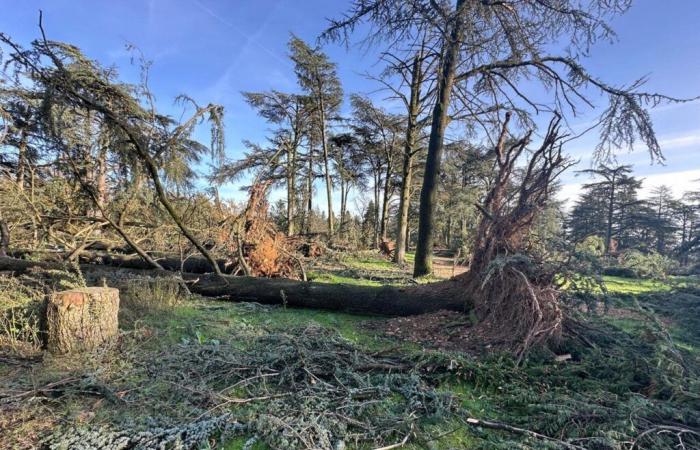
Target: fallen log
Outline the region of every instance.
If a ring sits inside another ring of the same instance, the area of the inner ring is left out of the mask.
[[[92,251],[82,250],[79,255],[80,263],[109,265],[122,268],[147,270],[153,267],[137,254],[118,254],[101,251]],[[205,258],[198,256],[187,257],[183,261],[178,257],[171,254],[150,254],[152,258],[160,264],[163,269],[171,271],[181,271],[199,274],[210,273],[214,272],[210,264]],[[9,252],[8,256],[16,258],[23,258],[27,256],[38,256],[45,259],[52,259],[58,261],[66,259],[70,253],[63,250],[36,250],[20,249]],[[236,264],[224,259],[218,259],[217,264],[223,273],[232,273]]]
[[[405,287],[385,286],[379,287],[305,282],[279,278],[263,278],[204,275],[183,273],[182,277],[192,292],[203,296],[236,302],[256,302],[264,304],[277,304],[293,307],[322,309],[359,314],[394,316],[407,316],[446,310],[464,311],[469,308],[464,301],[462,283],[459,277],[453,279],[426,285]],[[25,272],[35,267],[46,269],[61,269],[61,264],[20,260],[14,258],[0,257],[0,271]],[[155,276],[173,276],[172,272],[152,269],[132,272]],[[80,265],[85,272],[97,270],[106,271],[121,270],[101,265]]]
[[[209,261],[202,257],[196,256],[187,258],[181,261],[180,257],[169,256],[159,257],[153,256],[163,269],[171,271],[180,271],[198,274],[210,273],[214,272]],[[117,267],[135,269],[151,269],[150,265],[137,255],[125,255],[102,253],[94,254],[81,254],[81,262],[109,265]],[[220,271],[223,273],[231,273],[235,264],[223,259],[217,259],[216,261]]]

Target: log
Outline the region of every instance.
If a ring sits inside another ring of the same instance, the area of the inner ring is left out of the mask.
[[[246,301],[267,304],[281,304],[293,307],[324,309],[359,314],[394,316],[410,316],[443,310],[466,311],[461,282],[458,278],[427,285],[403,287],[391,286],[361,286],[346,284],[305,282],[281,278],[228,277],[222,279],[212,275],[195,276],[184,273],[183,277],[187,282],[191,292],[210,297],[214,297],[237,302]]]
[[[114,339],[118,333],[119,290],[113,288],[99,287],[90,287],[52,293],[49,297],[46,311],[47,339],[47,350],[54,354],[62,354],[92,350]]]
[[[394,316],[410,316],[442,310],[465,311],[472,307],[464,301],[462,276],[436,283],[425,285],[404,287],[384,286],[379,287],[305,282],[281,278],[264,278],[203,275],[183,273],[182,277],[192,293],[234,302],[256,302],[264,304],[278,304],[293,307],[322,309],[359,314]],[[61,269],[61,264],[20,260],[0,257],[0,270],[23,272],[37,266],[44,268]],[[157,270],[131,271],[148,276],[173,276],[172,272]],[[114,268],[95,265],[81,265],[82,271],[96,271],[115,270]]]
[[[152,269],[151,264],[136,254],[127,254],[111,253],[103,251],[90,251],[84,250],[79,253],[79,259],[80,263],[101,264],[130,269]],[[66,259],[70,253],[62,250],[42,250],[16,249],[9,252],[8,255],[17,258],[23,258],[27,256],[37,256],[44,258],[50,257],[57,260]],[[201,256],[193,256],[185,259],[182,265],[185,272],[201,274],[214,272],[209,262]],[[181,271],[181,261],[179,257],[171,254],[149,254],[153,259],[158,262],[163,269],[173,271]],[[232,273],[236,264],[224,259],[218,259],[217,262],[220,270],[224,273]]]
[[[150,265],[137,255],[99,254],[87,254],[81,255],[81,260],[85,262],[110,265],[117,267],[136,269],[151,269]],[[184,272],[201,274],[214,272],[209,261],[202,257],[198,256],[194,256],[186,259],[182,262],[182,267]],[[158,257],[153,258],[160,264],[163,269],[173,271],[181,271],[181,261],[179,257],[168,256]],[[219,270],[223,273],[231,273],[232,269],[232,265],[229,261],[222,259],[216,260]]]

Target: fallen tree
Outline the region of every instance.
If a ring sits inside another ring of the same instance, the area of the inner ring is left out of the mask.
[[[512,137],[508,130],[511,114],[507,113],[495,148],[496,160],[495,164],[496,174],[494,181],[482,204],[476,204],[482,216],[476,231],[475,243],[468,272],[464,274],[464,293],[467,302],[473,304],[484,339],[499,344],[511,350],[521,359],[531,346],[544,344],[561,334],[565,317],[560,302],[560,293],[555,282],[557,271],[527,245],[531,229],[541,211],[548,205],[556,178],[573,163],[562,155],[562,146],[567,136],[561,133],[559,124],[561,119],[558,115],[552,119],[540,147],[531,152],[520,176],[517,162],[528,150],[533,130],[518,139]]]
[[[100,264],[129,269],[139,269],[144,270],[151,269],[152,265],[137,254],[125,254],[100,251],[88,251],[84,250],[78,253],[78,261],[82,264]],[[162,269],[170,271],[179,271],[198,274],[210,273],[214,271],[209,261],[200,256],[191,256],[183,258],[173,254],[166,254],[150,253],[151,258],[159,264]],[[70,251],[32,250],[23,249],[10,251],[7,255],[16,258],[23,258],[27,256],[38,256],[50,261],[69,261]],[[235,264],[227,259],[215,259],[222,273],[229,274],[233,272]]]
[[[205,275],[189,273],[180,274],[191,292],[204,296],[238,302],[256,302],[264,304],[278,304],[293,307],[313,308],[362,314],[393,316],[406,316],[433,312],[444,309],[462,311],[466,308],[461,295],[463,283],[459,277],[431,285],[403,287],[387,286],[378,287],[306,282],[280,278],[264,278]],[[33,261],[4,257],[0,257],[0,271],[8,271],[16,273],[24,273],[33,269],[56,270],[64,268],[60,263]],[[105,266],[85,264],[80,266],[84,272],[124,270]],[[144,273],[153,276],[174,276],[173,272],[151,269]]]

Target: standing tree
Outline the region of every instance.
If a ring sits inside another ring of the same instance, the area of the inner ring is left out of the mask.
[[[330,157],[328,137],[328,124],[337,114],[343,99],[343,94],[341,84],[336,72],[336,67],[320,49],[312,48],[296,36],[292,36],[289,45],[291,53],[291,58],[295,64],[295,71],[300,85],[309,96],[312,106],[312,125],[317,131],[322,153],[328,210],[328,233],[331,238],[334,232],[334,218],[332,197],[333,191],[332,176],[330,172]]]
[[[286,181],[287,199],[286,205],[287,213],[286,223],[288,236],[292,236],[295,232],[295,216],[297,191],[296,186],[296,178],[298,170],[299,156],[299,149],[303,141],[308,124],[308,98],[299,95],[283,93],[276,91],[261,93],[244,93],[247,102],[257,110],[258,114],[270,122],[281,127],[276,131],[274,141],[283,153],[285,158],[284,177]]]
[[[583,173],[603,178],[602,181],[591,183],[584,185],[584,189],[596,190],[603,194],[606,200],[605,205],[605,255],[610,255],[612,250],[614,224],[615,218],[617,213],[624,210],[625,204],[620,199],[624,188],[636,186],[635,189],[639,187],[639,181],[633,177],[628,175],[633,171],[630,165],[622,165],[614,167],[609,167],[601,164],[598,168],[581,171]]]
[[[363,180],[362,154],[359,148],[359,143],[356,137],[351,133],[343,133],[335,135],[330,138],[331,146],[331,154],[340,187],[340,222],[338,226],[338,233],[343,232],[347,225],[348,219],[348,200],[351,189]]]
[[[367,98],[357,95],[352,95],[351,100],[353,111],[353,121],[352,126],[361,143],[363,156],[372,173],[374,181],[374,202],[376,206],[375,237],[375,245],[379,245],[379,238],[387,239],[390,200],[392,193],[392,183],[396,170],[397,162],[402,141],[403,122],[398,116],[390,114],[375,105]]]
[[[394,58],[388,54],[384,56],[388,66],[379,80],[393,94],[392,98],[398,98],[405,106],[407,115],[400,179],[399,207],[397,215],[396,242],[396,250],[394,254],[394,263],[404,263],[408,244],[408,232],[409,212],[415,165],[415,159],[421,148],[420,144],[422,131],[428,119],[424,114],[431,92],[424,93],[425,73],[430,67],[433,58],[426,56],[426,50],[424,45],[416,51],[410,64]],[[398,75],[400,81],[398,87],[392,84],[391,77]],[[404,87],[408,88],[408,94],[403,91]]]

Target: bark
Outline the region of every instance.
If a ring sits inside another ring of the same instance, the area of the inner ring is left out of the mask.
[[[264,304],[286,304],[286,306],[323,309],[360,314],[370,314],[390,316],[405,316],[421,314],[443,310],[465,311],[466,307],[462,299],[462,282],[458,279],[449,280],[431,285],[404,287],[383,286],[379,287],[304,282],[280,278],[225,277],[227,284],[211,276],[199,276],[197,282],[189,286],[192,292],[205,296],[221,298],[232,301],[252,301]],[[185,275],[186,280],[191,277]]]
[[[389,203],[391,195],[390,189],[391,173],[391,164],[390,160],[387,164],[385,175],[383,191],[382,212],[381,218],[381,222],[380,235],[382,239],[387,239],[388,215]]]
[[[310,233],[311,231],[312,201],[313,197],[313,183],[314,179],[313,170],[313,146],[312,142],[309,142],[308,170],[307,182],[306,203],[305,228],[305,233]]]
[[[338,232],[342,232],[345,224],[346,206],[346,200],[347,202],[346,193],[346,183],[343,178],[342,174],[341,172],[340,187],[340,196],[341,200],[340,211],[340,222],[338,226]]]
[[[176,256],[166,256],[155,258],[161,269],[169,271],[181,271],[199,274],[210,273],[214,272],[213,268],[208,260],[202,257],[191,257],[183,259]],[[135,269],[151,269],[152,265],[135,255],[118,255],[106,253],[90,253],[83,252],[80,256],[80,260],[83,262],[103,264],[117,267]],[[232,273],[233,269],[231,262],[223,259],[217,259],[217,266],[222,273]]]
[[[25,180],[25,176],[27,164],[27,146],[28,134],[25,128],[22,129],[20,136],[20,140],[18,148],[18,160],[16,178],[16,182],[17,186],[20,191],[24,191]]]
[[[378,168],[375,172],[374,189],[374,193],[375,209],[373,212],[373,237],[375,249],[379,247],[379,229],[380,215],[379,211],[380,205],[379,206],[381,175]]]
[[[326,122],[324,101],[322,92],[319,88],[320,93],[319,102],[320,126],[322,144],[324,168],[324,172],[326,188],[328,211],[328,230],[329,238],[333,237],[334,229],[333,211],[332,192],[333,189],[329,165],[328,145],[326,137]]]
[[[282,304],[292,307],[313,308],[352,313],[392,316],[405,316],[422,314],[443,310],[463,311],[471,309],[471,305],[464,303],[463,288],[464,282],[460,277],[428,285],[404,287],[384,286],[380,287],[317,283],[298,281],[280,278],[261,278],[206,275],[183,273],[182,277],[188,284],[190,291],[200,295],[237,302],[256,302],[266,304]],[[30,261],[4,257],[0,257],[0,271],[12,271],[20,274],[36,267],[47,269],[61,269],[63,265],[56,263]],[[115,269],[97,265],[81,265],[82,271],[111,271]],[[156,276],[172,276],[172,272],[154,270],[133,272]]]
[[[397,225],[397,235],[396,250],[394,258],[394,262],[399,263],[404,263],[408,239],[408,217],[410,202],[410,191],[412,182],[413,170],[413,161],[416,149],[417,134],[418,130],[417,124],[418,116],[420,109],[420,90],[423,79],[421,64],[422,52],[414,58],[412,70],[412,76],[405,144],[403,159],[402,176],[399,207]]]
[[[0,256],[7,256],[9,251],[10,241],[10,233],[9,228],[5,220],[0,219]]]
[[[107,196],[107,150],[106,146],[101,146],[98,156],[96,181],[97,187],[97,199],[101,208],[106,204]]]
[[[296,194],[295,178],[296,172],[296,148],[290,148],[288,152],[287,183],[287,236],[293,236],[295,232],[294,221],[294,217]]]
[[[423,182],[420,199],[418,240],[414,268],[414,277],[418,277],[431,274],[433,270],[432,265],[432,256],[434,240],[434,219],[437,201],[440,168],[444,144],[444,138],[448,120],[448,110],[457,67],[459,62],[459,49],[463,34],[462,19],[457,15],[450,36],[445,45],[447,46],[443,59],[438,83],[437,100],[432,111],[432,122]],[[456,10],[460,11],[466,0],[458,0]]]
[[[63,354],[78,351],[88,351],[113,340],[118,336],[118,329],[119,291],[113,288],[101,287],[91,287],[58,292],[51,295],[47,304],[46,316],[47,332],[47,349],[53,354]]]

